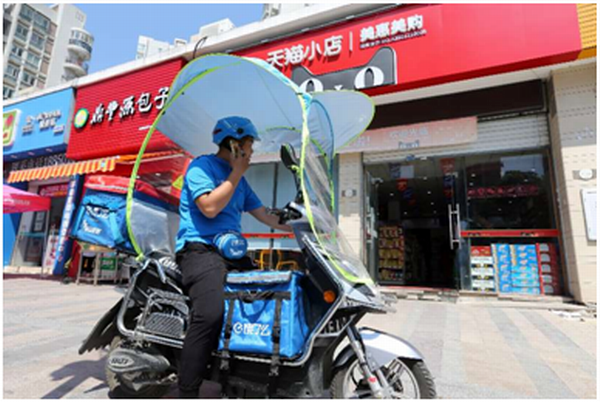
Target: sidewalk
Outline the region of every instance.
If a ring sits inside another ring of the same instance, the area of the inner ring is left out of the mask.
[[[407,339],[422,352],[434,377],[440,398],[596,398],[596,319],[575,311],[554,313],[537,304],[537,308],[521,307],[515,303],[479,302],[470,303],[438,302],[401,299],[395,305],[397,312],[392,315],[372,315],[364,318],[360,325],[371,326]],[[59,398],[108,399],[108,390],[104,374],[105,351],[96,351],[80,356],[76,350],[97,321],[123,294],[113,285],[65,285],[57,281],[5,274],[3,283],[4,297],[4,398]]]
[[[407,339],[423,353],[427,364],[434,376],[440,398],[596,398],[596,319],[591,315],[585,315],[585,307],[579,306],[579,311],[565,313],[559,303],[551,303],[558,311],[550,311],[544,303],[526,302],[469,301],[455,303],[411,300],[400,300],[396,305],[397,312],[391,317],[368,316],[360,324],[374,326]]]

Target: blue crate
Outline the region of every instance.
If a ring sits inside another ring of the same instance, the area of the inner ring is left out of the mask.
[[[539,275],[537,271],[533,272],[513,272],[511,276],[512,281],[519,280],[538,280],[539,282]]]
[[[512,292],[513,290],[513,293],[525,294],[534,295],[538,295],[541,293],[539,287],[513,287]]]

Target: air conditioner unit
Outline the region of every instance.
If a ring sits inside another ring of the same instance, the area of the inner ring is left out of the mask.
[[[216,36],[225,32],[229,31],[236,26],[227,18],[201,27],[199,31],[199,37],[209,37]]]

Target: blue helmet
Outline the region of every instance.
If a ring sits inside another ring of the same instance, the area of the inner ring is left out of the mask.
[[[230,116],[221,119],[217,122],[213,131],[213,142],[218,145],[227,137],[231,137],[237,140],[240,140],[245,137],[249,136],[258,142],[259,138],[257,130],[253,123],[248,119],[244,117],[234,116]]]

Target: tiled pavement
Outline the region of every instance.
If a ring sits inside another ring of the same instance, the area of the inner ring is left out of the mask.
[[[424,354],[427,363],[435,377],[440,398],[596,398],[596,319],[566,319],[546,310],[538,309],[492,306],[483,303],[475,305],[459,303],[401,300],[396,304],[397,312],[393,315],[366,317],[362,324],[372,326],[408,339]],[[103,373],[105,353],[97,351],[79,357],[77,349],[98,318],[121,297],[113,286],[64,285],[59,282],[29,278],[16,278],[6,275],[3,282],[4,348],[4,398],[108,398],[108,392]]]

